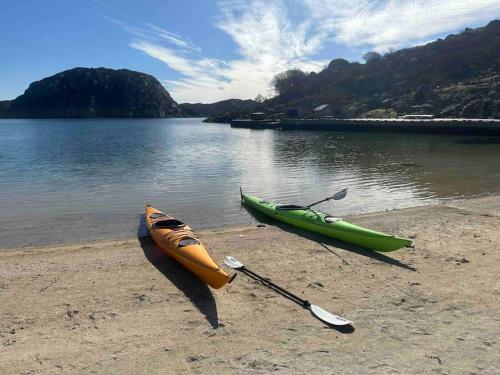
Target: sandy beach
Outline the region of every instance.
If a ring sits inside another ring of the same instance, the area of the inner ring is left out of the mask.
[[[500,356],[500,285],[498,281],[500,266],[500,196],[494,195],[429,206],[347,217],[356,224],[414,239],[414,247],[386,254],[373,253],[274,223],[199,232],[200,237],[215,260],[221,263],[225,255],[234,255],[249,268],[316,304],[353,321],[353,330],[337,330],[323,324],[297,305],[241,274],[229,285],[219,290],[209,289],[180,266],[159,252],[148,238],[131,238],[46,247],[13,249],[0,252],[0,374],[224,374],[303,373],[326,374],[496,374]]]

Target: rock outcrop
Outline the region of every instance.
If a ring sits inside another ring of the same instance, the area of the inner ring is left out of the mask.
[[[400,114],[432,114],[438,117],[457,117],[500,118],[500,25],[500,20],[490,21],[487,26],[475,29],[466,29],[462,33],[446,37],[424,45],[390,52],[382,56],[375,53],[365,55],[366,64],[339,59],[332,60],[326,68],[318,73],[304,73],[293,69],[276,76],[273,83],[278,95],[263,103],[265,111],[269,113],[285,112],[289,108],[301,108],[302,112],[307,113],[320,104],[329,104],[332,114],[337,117],[356,117],[371,113],[375,110],[393,110]]]
[[[249,110],[253,110],[261,104],[256,101],[250,99],[246,100],[238,99],[228,99],[230,100],[225,100],[208,104],[198,103],[184,103],[180,105],[184,112],[188,115],[193,117],[197,116],[201,117],[210,116],[217,114],[229,112],[235,112]]]
[[[104,68],[84,68],[80,67],[65,71],[32,83],[25,92],[14,100],[0,102],[0,117],[46,118],[93,118],[116,117],[163,117],[178,116],[182,114],[181,109],[157,79],[150,75],[125,69],[116,70]]]

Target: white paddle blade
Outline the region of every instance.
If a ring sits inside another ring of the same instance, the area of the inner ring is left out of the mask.
[[[344,198],[347,194],[347,188],[344,189],[336,193],[332,198],[335,200],[340,200]]]
[[[352,324],[352,322],[344,318],[334,315],[318,306],[310,304],[310,310],[316,317],[325,322],[332,325],[339,326],[347,325]]]
[[[243,264],[240,262],[235,258],[231,256],[226,256],[224,260],[224,264],[234,269],[239,269],[243,267]]]

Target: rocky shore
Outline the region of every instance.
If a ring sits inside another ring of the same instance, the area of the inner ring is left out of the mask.
[[[220,262],[229,254],[237,257],[250,268],[314,303],[354,321],[354,330],[340,331],[326,326],[301,308],[241,274],[228,286],[220,290],[211,290],[174,262],[162,255],[147,238],[134,238],[0,252],[0,374],[113,374],[218,373],[259,374],[273,372],[283,373],[404,374],[496,374],[500,352],[500,289],[498,285],[500,227],[500,196],[489,196],[437,205],[349,217],[350,221],[372,228],[413,238],[415,247],[385,254],[376,254],[285,227],[270,225],[199,232],[200,237],[215,259]]]

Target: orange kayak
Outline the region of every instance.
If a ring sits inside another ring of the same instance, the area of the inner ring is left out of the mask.
[[[148,230],[156,245],[164,251],[169,256],[173,258],[194,274],[201,280],[216,289],[220,288],[226,284],[230,278],[226,272],[216,263],[212,259],[197,236],[195,235],[189,226],[179,220],[167,215],[149,205],[146,208],[146,222]]]

